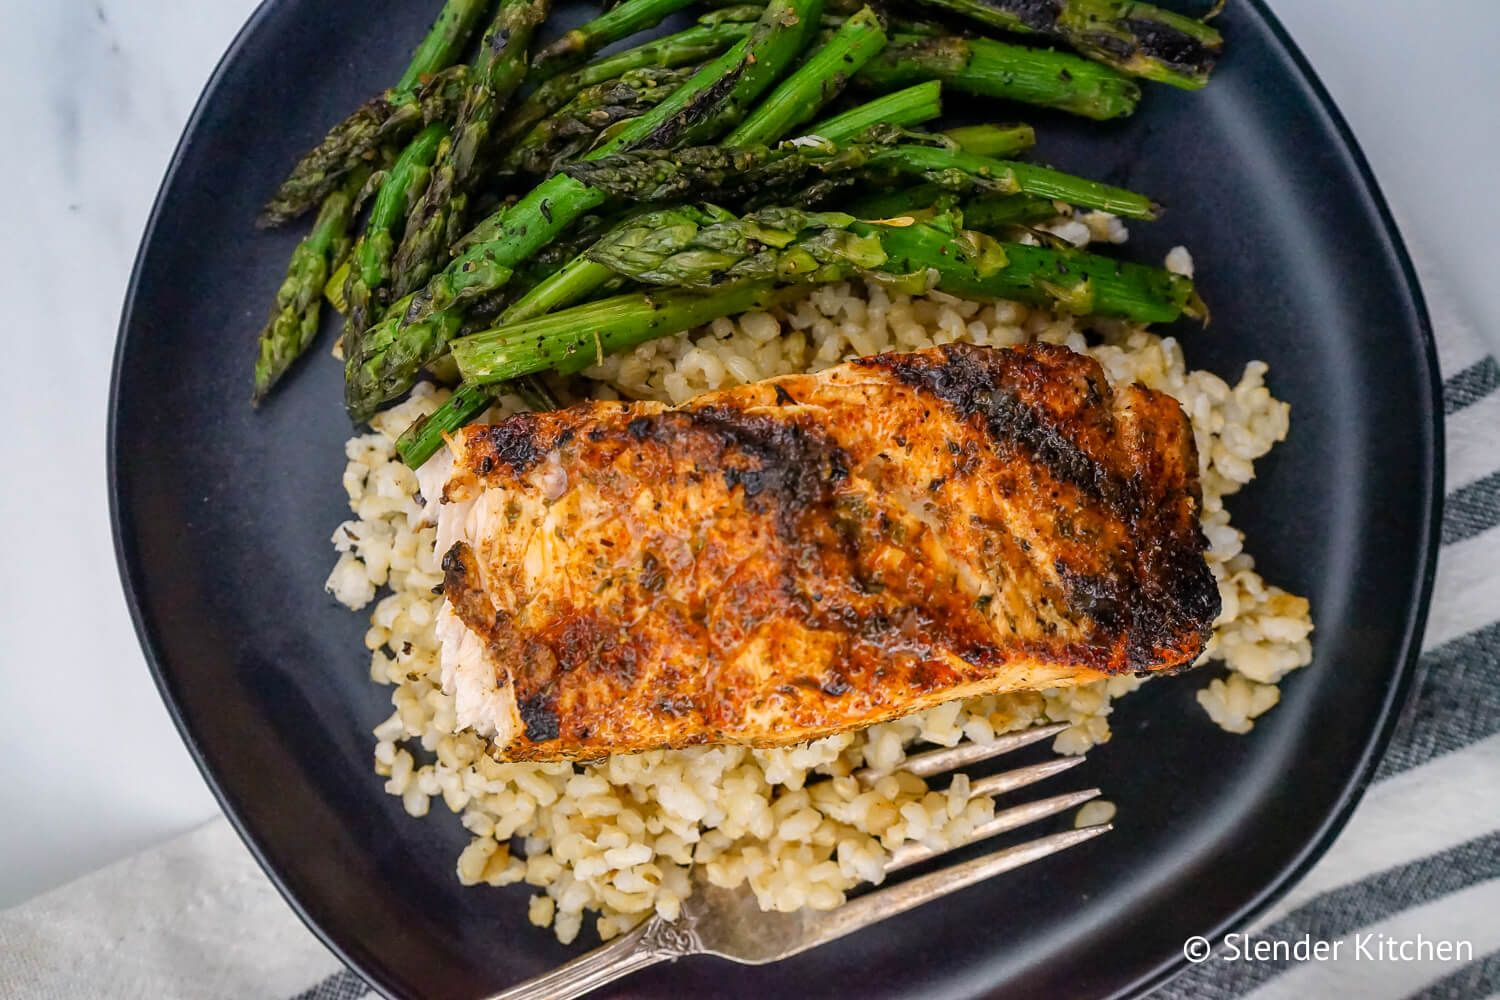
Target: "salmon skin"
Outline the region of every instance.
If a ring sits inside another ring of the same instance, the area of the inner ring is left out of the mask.
[[[785,745],[876,723],[959,698],[1185,668],[1201,655],[1221,602],[1203,555],[1197,454],[1189,421],[1173,398],[1135,385],[1113,389],[1095,360],[1045,343],[1006,350],[955,344],[912,353],[883,355],[700,395],[682,406],[599,401],[465,429],[420,473],[443,559],[445,600],[438,620],[445,688],[455,695],[458,720],[491,738],[496,756],[510,760],[594,759],[610,753],[711,744]]]

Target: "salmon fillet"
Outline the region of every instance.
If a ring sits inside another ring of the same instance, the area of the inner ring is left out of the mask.
[[[1190,666],[1202,651],[1220,606],[1217,586],[1204,560],[1195,446],[1189,422],[1174,399],[1136,385],[1113,390],[1095,360],[1044,343],[1002,350],[957,344],[906,354],[890,354],[705,394],[685,404],[594,402],[465,429],[420,473],[446,573],[439,622],[445,687],[455,695],[459,721],[490,737],[497,756],[511,760],[591,759],[610,753],[720,743],[777,746],[865,726],[965,696],[1080,684],[1119,674],[1167,671]]]

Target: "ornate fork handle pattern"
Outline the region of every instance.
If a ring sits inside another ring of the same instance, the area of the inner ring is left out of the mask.
[[[653,965],[701,952],[701,944],[695,931],[682,920],[673,924],[653,915],[633,929],[546,974],[495,995],[487,1000],[573,1000],[627,975]]]

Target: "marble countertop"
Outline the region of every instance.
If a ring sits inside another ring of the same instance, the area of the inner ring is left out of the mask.
[[[1,522],[15,525],[0,583],[0,693],[5,735],[0,780],[0,909],[193,826],[217,810],[173,728],[148,675],[127,617],[110,543],[104,476],[106,397],[115,330],[131,262],[158,183],[201,86],[257,0],[222,0],[185,6],[165,0],[0,0],[7,31],[0,32],[0,75],[18,148],[0,158],[7,238],[0,242],[0,273],[8,274],[6,362],[18,374],[4,398],[0,461],[10,485],[0,493]],[[1500,79],[1492,61],[1500,46],[1500,7],[1491,0],[1443,0],[1443,18],[1408,0],[1271,0],[1349,118],[1409,238],[1449,279],[1446,294],[1500,346],[1500,300],[1490,292],[1500,271],[1500,202],[1493,195],[1493,169],[1500,160]]]

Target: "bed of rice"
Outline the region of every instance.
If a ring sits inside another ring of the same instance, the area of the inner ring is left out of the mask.
[[[1051,720],[1073,724],[1055,739],[1058,751],[1075,754],[1109,739],[1111,703],[1142,683],[1126,677],[1077,688],[984,697],[793,748],[761,751],[724,747],[618,756],[594,765],[500,763],[487,756],[482,738],[457,728],[452,699],[442,691],[434,624],[441,578],[431,527],[420,527],[416,477],[395,457],[393,440],[412,418],[437,406],[445,394],[424,385],[411,399],[374,419],[372,433],[349,440],[343,481],[355,516],[333,533],[339,556],[327,589],[354,610],[376,601],[366,639],[372,680],[392,687],[393,714],[375,730],[374,768],[412,816],[423,816],[438,797],[473,836],[457,860],[457,875],[465,884],[529,884],[531,921],[571,943],[591,914],[600,937],[610,938],[652,911],[673,919],[691,889],[690,867],[698,864],[715,885],[749,884],[765,909],[837,906],[857,884],[880,880],[884,853],[906,841],[955,842],[994,813],[991,799],[969,799],[965,777],[938,791],[906,774],[892,774],[865,790],[849,775],[862,765],[892,770],[915,742],[950,746]],[[819,369],[854,356],[961,341],[1000,346],[1035,340],[1059,343],[1094,356],[1115,383],[1139,382],[1177,397],[1192,421],[1200,454],[1208,555],[1224,604],[1205,658],[1222,663],[1196,698],[1216,724],[1241,734],[1278,701],[1277,680],[1311,660],[1309,603],[1262,580],[1222,502],[1254,478],[1253,463],[1286,436],[1290,409],[1265,388],[1266,365],[1252,362],[1232,385],[1210,372],[1189,370],[1177,342],[1125,324],[1092,324],[1014,304],[981,305],[934,293],[916,299],[874,286],[840,284],[821,288],[785,314],[750,313],[613,357],[586,373],[597,396],[683,401],[696,393],[789,372]],[[1117,221],[1098,214],[1055,227],[1073,242],[1124,238]],[[1091,802],[1080,821],[1106,820],[1114,808]],[[1190,268],[1186,254],[1175,250],[1168,266]],[[1207,671],[1168,683],[1202,683]]]

